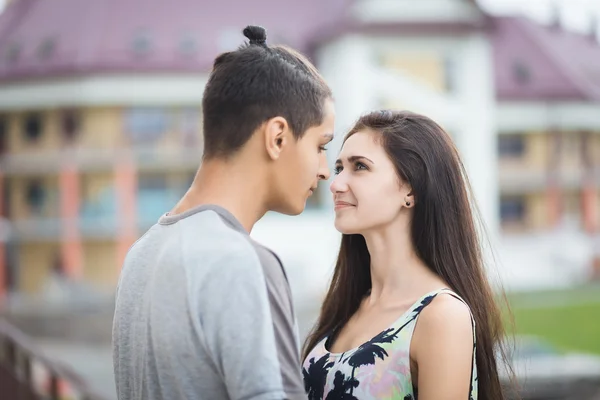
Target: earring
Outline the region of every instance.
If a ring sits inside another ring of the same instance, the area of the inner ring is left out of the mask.
[[[406,204],[407,207],[411,205],[411,202],[407,201]]]

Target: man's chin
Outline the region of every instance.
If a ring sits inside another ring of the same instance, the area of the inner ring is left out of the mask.
[[[296,204],[286,204],[273,211],[275,211],[282,214],[290,216],[295,216],[299,215],[305,210],[306,206],[306,201],[302,202],[304,203]]]

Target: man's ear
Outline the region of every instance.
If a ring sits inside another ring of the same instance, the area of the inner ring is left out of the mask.
[[[283,149],[287,144],[289,140],[289,126],[286,119],[278,116],[270,119],[263,124],[265,147],[268,156],[273,160],[278,160]]]

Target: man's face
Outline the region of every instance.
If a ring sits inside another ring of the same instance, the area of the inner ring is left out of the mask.
[[[307,199],[316,189],[319,180],[327,180],[330,175],[326,154],[325,147],[333,138],[335,115],[333,100],[327,100],[324,105],[324,118],[322,124],[308,129],[301,139],[291,141],[283,153],[280,161],[273,166],[278,169],[273,175],[277,181],[275,191],[277,200],[273,206],[273,210],[290,215],[300,214],[305,208]]]

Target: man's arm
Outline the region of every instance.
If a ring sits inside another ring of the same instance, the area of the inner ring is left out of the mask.
[[[202,286],[201,298],[205,301],[200,306],[201,323],[208,349],[217,368],[224,380],[229,395],[232,400],[265,400],[298,399],[306,398],[301,383],[299,359],[296,351],[290,351],[287,343],[296,339],[288,336],[290,330],[287,326],[292,318],[285,310],[278,287],[272,280],[271,273],[266,273],[254,249],[247,242],[247,246],[237,246],[219,259]],[[297,370],[298,378],[295,387],[290,385],[289,369]]]

